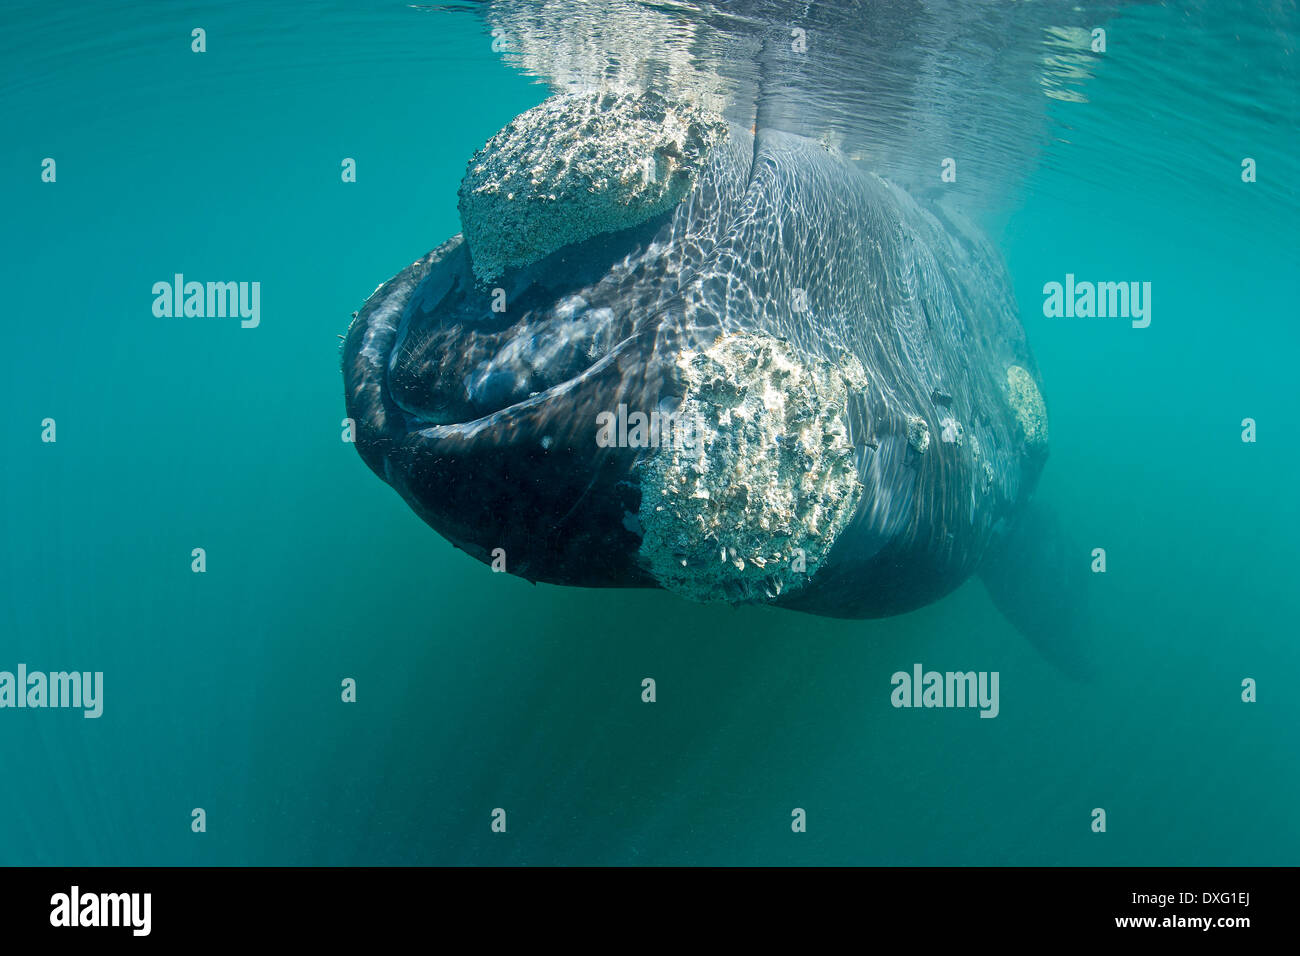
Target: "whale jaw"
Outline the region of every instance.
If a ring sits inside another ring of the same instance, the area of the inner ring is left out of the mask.
[[[639,408],[660,392],[642,335],[632,334],[571,376],[519,397],[511,385],[478,397],[490,410],[474,406],[474,352],[491,333],[469,327],[432,362],[411,342],[426,315],[443,315],[450,299],[459,309],[492,295],[467,281],[469,264],[459,241],[452,240],[406,269],[375,292],[355,318],[343,346],[347,412],[355,424],[356,449],[370,468],[401,495],[418,515],[453,544],[482,561],[533,581],[585,586],[654,586],[635,558],[640,542],[636,521],[640,495],[634,474],[640,451],[635,447],[601,446],[597,441],[601,414],[622,404]],[[430,289],[442,290],[442,298],[428,296]]]

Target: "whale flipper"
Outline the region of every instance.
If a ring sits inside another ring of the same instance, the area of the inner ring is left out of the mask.
[[[1089,590],[1090,572],[1082,549],[1077,546],[1054,513],[1038,501],[1031,501],[1001,540],[986,553],[978,573],[997,609],[1047,660],[1071,677],[1086,681],[1094,675],[1095,664],[1088,640],[1091,630]]]

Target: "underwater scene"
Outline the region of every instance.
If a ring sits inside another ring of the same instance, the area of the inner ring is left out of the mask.
[[[4,866],[561,865],[1285,866],[1300,863],[1297,536],[1295,381],[1300,141],[1296,3],[907,0],[832,3],[593,0],[438,3],[17,3],[0,13],[3,202],[9,308],[0,500],[0,858]]]

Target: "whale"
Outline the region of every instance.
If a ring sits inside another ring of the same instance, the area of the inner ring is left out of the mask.
[[[758,604],[829,617],[874,618],[900,614],[936,601],[978,574],[998,608],[1057,664],[1080,671],[1086,600],[1075,548],[1033,496],[1049,452],[1045,391],[999,254],[978,228],[943,206],[925,204],[821,140],[756,124],[746,129],[694,103],[643,90],[596,90],[559,94],[513,120],[470,159],[459,193],[462,230],[376,288],[355,315],[341,347],[345,400],[358,454],[435,531],[472,557],[534,582],[583,587],[661,588],[693,601]]]

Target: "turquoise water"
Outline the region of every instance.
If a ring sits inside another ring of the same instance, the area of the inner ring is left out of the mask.
[[[698,863],[703,864],[1293,864],[1298,861],[1297,674],[1295,360],[1297,150],[1294,4],[1127,7],[1106,21],[1110,47],[1063,96],[1041,96],[1014,187],[970,204],[1003,249],[1048,394],[1053,448],[1040,491],[1087,545],[1107,549],[1092,635],[1102,674],[1086,685],[1062,677],[1005,623],[976,581],[916,613],[878,622],[833,621],[768,609],[695,606],[663,592],[565,590],[492,573],[435,535],[342,443],[338,334],[376,285],[459,229],[455,188],[474,149],[548,90],[492,49],[491,25],[464,6],[183,4],[5,7],[0,175],[8,315],[0,499],[0,669],[103,671],[103,717],[87,721],[76,710],[0,710],[0,864]],[[894,710],[889,675],[920,661],[929,669],[1000,671],[1002,712],[992,721],[965,710]],[[1065,277],[1152,282],[1153,322],[1044,318],[1042,285]],[[155,318],[151,286],[179,272],[200,280],[260,280],[262,321]],[[793,807],[808,810],[808,833],[791,833]],[[207,30],[207,53],[190,52],[192,28]],[[1241,182],[1244,156],[1257,160],[1259,182]],[[342,158],[357,159],[357,183],[341,182]],[[1241,702],[1242,679],[1258,681],[1258,702]],[[192,548],[206,549],[207,572],[191,573]],[[657,680],[657,703],[640,701],[645,676]],[[509,813],[505,835],[489,829],[496,807]],[[1107,810],[1107,833],[1091,832],[1094,807]],[[345,677],[357,680],[357,702],[339,700]],[[1258,441],[1242,442],[1242,419],[1257,420]],[[192,809],[206,810],[207,832],[191,831]],[[43,158],[56,159],[56,182],[41,182]],[[43,419],[56,420],[57,442],[41,442]]]

